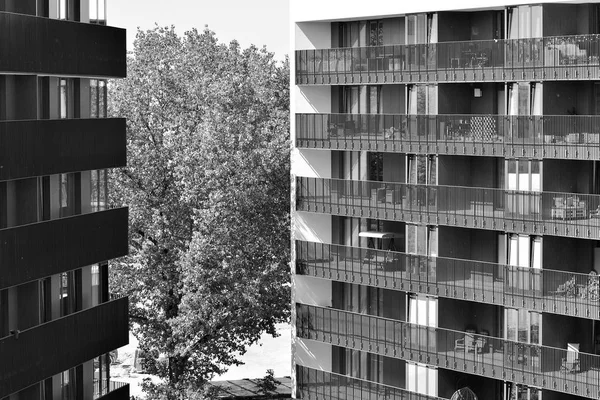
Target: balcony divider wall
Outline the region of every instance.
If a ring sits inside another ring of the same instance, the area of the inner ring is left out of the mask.
[[[296,240],[296,274],[337,281],[403,291],[510,307],[526,308],[530,310],[600,320],[600,277],[595,275],[544,269],[535,269],[477,261],[402,253],[394,251],[301,241]]]
[[[307,50],[296,50],[296,85],[373,83],[432,82],[488,82],[526,80],[583,80],[600,79],[600,34],[585,35],[519,39],[505,39],[401,45],[395,45]]]
[[[296,114],[296,146],[300,148],[343,150],[361,150],[386,152],[511,157],[555,158],[563,159],[596,160],[600,158],[600,116],[566,115],[523,116],[505,115],[445,115],[357,114]]]
[[[520,384],[596,399],[600,397],[600,356],[580,352],[578,357],[580,361],[579,370],[574,372],[564,367],[567,356],[567,350],[547,346],[523,343],[481,335],[474,334],[468,338],[478,345],[471,352],[465,346],[459,347],[456,341],[465,340],[465,332],[431,327],[378,317],[297,303],[296,308],[296,335],[301,338],[314,340],[339,346],[430,365],[441,368],[513,382]]]
[[[296,210],[345,216],[370,218],[387,220],[493,230],[534,235],[549,235],[600,240],[600,215],[597,211],[600,205],[600,195],[576,193],[519,191],[491,188],[409,184],[387,182],[297,177]]]

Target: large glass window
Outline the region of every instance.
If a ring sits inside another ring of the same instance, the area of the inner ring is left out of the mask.
[[[106,210],[107,208],[108,197],[107,180],[107,172],[106,168],[101,170],[94,170],[90,171],[91,177],[90,187],[91,191],[90,195],[91,205],[91,212]]]
[[[101,80],[92,79],[90,82],[90,116],[93,118],[107,118],[107,84],[106,80]]]
[[[106,0],[90,0],[89,6],[90,8],[90,23],[98,24],[102,25],[106,25]]]

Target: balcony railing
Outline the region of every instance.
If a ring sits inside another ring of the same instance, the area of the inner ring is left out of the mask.
[[[600,74],[600,35],[585,35],[536,38],[433,43],[429,44],[372,46],[367,47],[296,50],[296,84],[375,83],[445,81],[496,81],[522,79],[528,80],[535,79],[553,80],[576,79],[597,79]]]
[[[10,39],[4,40],[0,46],[0,69],[3,73],[48,74],[75,76],[118,77],[126,77],[126,33],[125,29],[46,18],[20,14],[0,12],[0,37]]]
[[[297,395],[299,399],[310,400],[333,399],[341,400],[352,399],[360,400],[369,399],[412,400],[446,400],[440,397],[421,394],[383,384],[351,377],[339,374],[322,371],[298,365],[296,368],[296,379]]]
[[[0,180],[9,180],[68,172],[120,167],[126,166],[126,131],[125,118],[95,118],[88,119],[33,120],[7,121],[0,121]]]
[[[126,255],[128,251],[128,208],[118,208],[110,210],[96,212],[0,230],[0,263],[2,270],[0,277],[0,289],[28,282],[62,272]]]
[[[539,234],[592,239],[600,239],[600,195],[554,192],[535,192],[485,188],[432,185],[417,185],[385,182],[297,177],[296,209],[301,211],[419,223],[505,231],[530,234]]]
[[[503,339],[440,328],[435,328],[384,318],[320,307],[297,304],[296,333],[298,337],[310,339],[345,347],[468,373],[590,398],[600,398],[600,356],[579,352],[576,369],[567,354],[566,343],[564,349],[532,344],[521,343]],[[473,346],[459,346],[467,341]]]
[[[296,114],[296,146],[308,148],[363,150],[396,152],[481,155],[583,159],[600,159],[600,116],[548,115],[538,116],[476,115],[415,115],[381,114]]]
[[[129,400],[129,384],[125,382],[115,381],[111,379],[98,379],[94,381],[94,394],[93,398],[103,400]]]
[[[128,298],[121,298],[37,326],[0,339],[0,353],[2,357],[0,364],[0,399],[42,380],[125,345],[128,343]]]
[[[382,288],[393,289],[511,307],[527,308],[532,310],[600,320],[600,276],[545,269],[534,269],[476,261],[409,254],[391,251],[300,241],[296,241],[296,274],[316,277],[351,283],[358,283]]]

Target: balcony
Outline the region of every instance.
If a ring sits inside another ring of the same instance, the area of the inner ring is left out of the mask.
[[[117,77],[122,78],[126,76],[126,36],[125,29],[59,20],[20,14],[0,12],[0,37],[4,38],[0,47],[0,70],[4,73],[37,74],[67,75],[72,76]]]
[[[110,210],[97,212],[10,228],[0,230],[0,263],[2,270],[0,277],[0,289],[27,282],[95,263],[126,255],[128,251],[128,208],[119,208]]]
[[[18,335],[13,335],[0,339],[0,352],[2,359],[0,366],[0,399],[35,383],[120,347],[128,343],[128,298],[121,298],[20,332]]]
[[[600,35],[580,35],[536,38],[434,43],[430,44],[378,46],[349,48],[337,48],[296,51],[296,84],[303,85],[326,84],[340,84],[422,82],[482,82],[529,80],[541,80],[598,79],[600,75]]]
[[[398,252],[320,243],[296,241],[296,274],[404,291],[510,307],[526,308],[531,310],[592,319],[600,319],[600,305],[599,276],[544,269],[534,269],[476,261],[408,254]]]
[[[578,352],[579,368],[575,371],[564,368],[567,350],[546,346],[521,343],[498,338],[473,334],[468,340],[480,344],[474,351],[466,347],[460,348],[456,344],[467,339],[465,332],[423,326],[400,321],[326,308],[297,304],[296,335],[303,338],[415,362],[423,363],[438,367],[541,388],[591,398],[600,398],[600,356]]]
[[[110,380],[102,379],[103,380],[94,381],[94,399],[107,400],[130,400],[130,388],[128,383]]]
[[[298,398],[310,400],[331,399],[337,399],[341,400],[352,399],[379,399],[402,400],[446,400],[440,397],[429,396],[382,384],[333,373],[318,370],[298,365],[296,368],[296,386],[298,394]]]
[[[408,222],[494,230],[537,235],[549,235],[600,240],[600,195],[551,192],[533,192],[486,188],[432,185],[418,185],[384,182],[297,177],[296,208],[301,211]]]
[[[80,119],[5,121],[0,123],[0,180],[7,180],[69,172],[119,167],[126,165],[126,148],[125,119],[117,118],[108,119]]]
[[[551,115],[537,116],[474,115],[329,114],[296,114],[296,146],[301,148],[345,150],[362,150],[386,152],[461,155],[524,157],[590,160],[600,159],[600,116]]]

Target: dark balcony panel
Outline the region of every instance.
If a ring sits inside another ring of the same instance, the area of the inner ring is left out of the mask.
[[[566,115],[524,116],[490,115],[458,115],[348,114],[296,114],[296,146],[303,148],[380,151],[385,152],[487,156],[510,156],[592,160],[600,158],[600,116]]]
[[[324,371],[298,365],[296,368],[296,385],[299,399],[310,400],[330,399],[335,400],[358,399],[379,399],[402,400],[444,400],[443,398],[426,395],[387,385],[334,373]]]
[[[0,44],[0,71],[5,73],[16,72],[21,73],[108,77],[126,77],[126,31],[120,28],[58,20],[19,14],[0,12],[0,35],[3,39]]]
[[[366,284],[377,287],[489,304],[504,306],[518,305],[531,310],[592,319],[600,319],[599,288],[600,279],[597,275],[542,269],[533,269],[477,261],[409,254],[394,251],[301,241],[296,241],[296,273],[341,282]]]
[[[296,336],[344,347],[373,353],[481,376],[515,382],[521,384],[595,399],[600,397],[600,356],[581,352],[576,363],[569,361],[566,346],[562,349],[546,346],[516,342],[499,338],[440,328],[431,327],[378,317],[327,308],[296,304]]]
[[[488,188],[430,185],[416,185],[387,182],[297,177],[296,210],[338,215],[432,224],[530,234],[538,234],[599,240],[600,236],[600,216],[597,211],[600,204],[600,195],[593,194],[521,191]]]
[[[502,40],[486,40],[408,45],[393,45],[349,48],[337,48],[296,51],[296,84],[340,84],[422,82],[495,82],[519,80],[581,80],[597,79],[600,75],[600,35],[579,35],[538,38]]]
[[[128,343],[128,298],[121,298],[20,332],[18,335],[13,335],[0,339],[0,352],[2,359],[0,366],[0,399],[42,380],[125,345]]]
[[[2,270],[0,277],[0,289],[20,284],[84,266],[126,255],[128,251],[128,208],[119,208],[109,210],[0,230],[0,263]]]
[[[97,398],[97,400],[130,400],[130,388],[129,384],[118,382],[110,381],[108,385],[110,391],[106,394]]]
[[[126,166],[126,147],[125,118],[110,119],[77,119],[10,121],[0,122],[0,181],[60,173]]]

